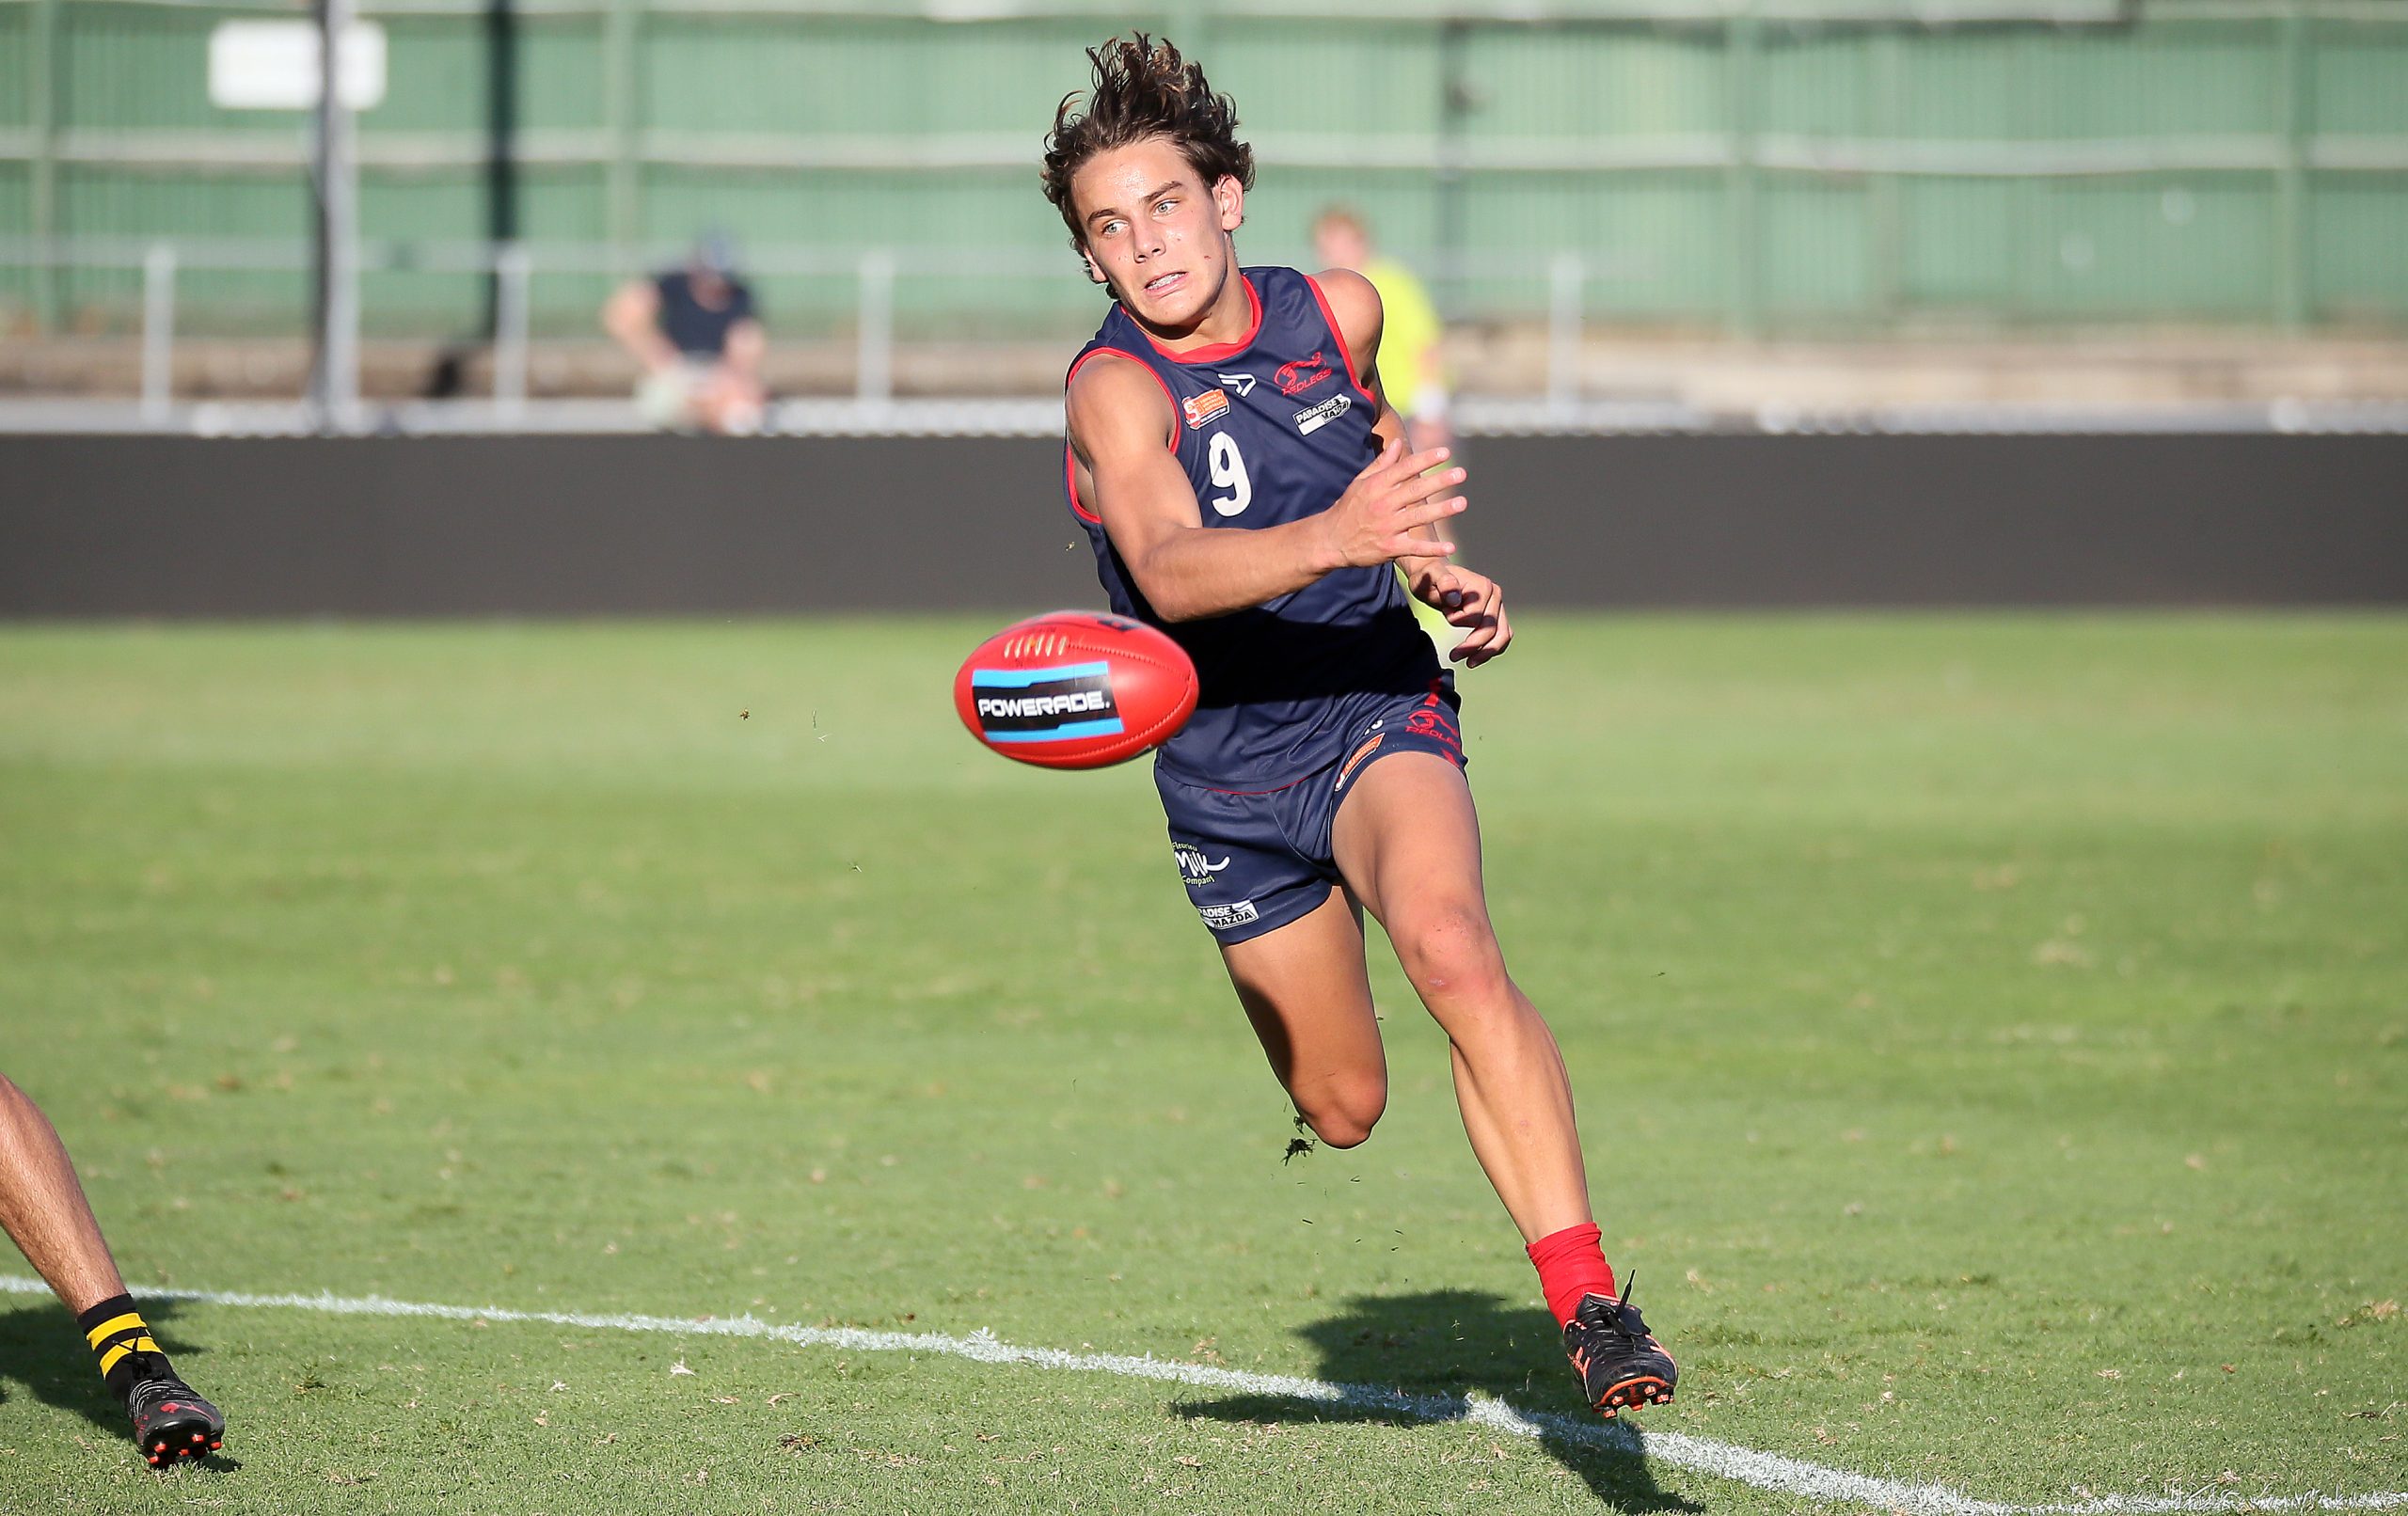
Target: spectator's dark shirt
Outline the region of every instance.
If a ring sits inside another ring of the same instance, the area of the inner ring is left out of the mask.
[[[663,334],[684,355],[713,360],[724,354],[729,330],[737,324],[754,317],[753,300],[748,286],[733,278],[727,279],[728,292],[724,306],[715,308],[704,306],[694,295],[690,276],[683,270],[659,276],[655,281],[659,304],[657,322]]]

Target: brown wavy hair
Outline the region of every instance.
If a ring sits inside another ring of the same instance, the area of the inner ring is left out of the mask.
[[[1238,118],[1232,99],[1213,93],[1199,65],[1185,61],[1173,43],[1138,32],[1086,50],[1094,76],[1084,112],[1074,112],[1078,91],[1063,97],[1046,144],[1042,180],[1044,194],[1065,219],[1074,248],[1085,249],[1084,230],[1071,202],[1070,182],[1075,170],[1100,153],[1150,138],[1164,138],[1174,145],[1208,188],[1226,176],[1251,189],[1254,176],[1253,150],[1235,136]]]

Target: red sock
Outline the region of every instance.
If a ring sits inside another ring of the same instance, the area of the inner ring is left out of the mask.
[[[1614,1276],[1601,1251],[1599,1227],[1592,1223],[1558,1231],[1528,1245],[1526,1250],[1538,1271],[1543,1293],[1560,1326],[1570,1322],[1583,1296],[1592,1292],[1612,1297],[1617,1293]]]

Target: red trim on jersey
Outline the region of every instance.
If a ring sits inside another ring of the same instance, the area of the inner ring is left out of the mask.
[[[1139,366],[1162,389],[1170,412],[1168,432],[1165,437],[1165,448],[1175,458],[1178,454],[1180,433],[1178,402],[1161,374],[1134,355],[1120,349],[1106,346],[1092,349],[1076,358],[1064,377],[1066,393],[1081,369],[1091,359],[1107,355],[1119,356]],[[1066,489],[1071,509],[1082,520],[1102,525],[1101,515],[1088,511],[1079,498],[1075,482],[1076,460],[1074,451],[1066,438],[1065,449]]]
[[[1066,393],[1081,369],[1090,360],[1102,355],[1117,355],[1137,364],[1162,388],[1169,412],[1169,428],[1165,437],[1165,449],[1176,455],[1180,433],[1180,404],[1161,374],[1134,355],[1120,349],[1107,346],[1091,349],[1078,357],[1065,375]]]
[[[1154,339],[1150,332],[1145,333],[1147,339],[1163,356],[1183,365],[1225,360],[1251,346],[1259,335],[1263,318],[1262,303],[1253,281],[1242,274],[1241,278],[1250,307],[1250,324],[1244,337],[1234,342],[1211,345],[1184,351],[1174,351]]]
[[[1074,450],[1066,439],[1065,446],[1065,479],[1068,500],[1075,514],[1083,520],[1092,524],[1101,525],[1101,516],[1088,511],[1080,500],[1075,482],[1076,460]]]
[[[1367,403],[1377,404],[1376,399],[1360,381],[1345,333],[1336,319],[1321,285],[1312,276],[1303,275],[1341,355],[1349,381]]]

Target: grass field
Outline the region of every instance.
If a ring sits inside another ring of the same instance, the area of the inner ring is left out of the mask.
[[[0,1062],[62,1128],[135,1288],[327,1293],[467,1305],[941,1333],[1576,1410],[1529,1267],[1456,1125],[1440,1036],[1382,965],[1396,1098],[1370,1145],[1281,1162],[1289,1117],[1182,896],[1145,773],[1042,775],[984,754],[953,723],[946,679],[983,625],[867,621],[805,624],[41,629],[0,632]],[[1610,1253],[1686,1368],[1681,1399],[1644,1426],[2009,1503],[2408,1492],[2408,620],[2333,618],[1531,619],[1513,655],[1467,678],[1465,721],[1500,932],[1572,1066]],[[160,1477],[140,1466],[66,1318],[43,1296],[0,1293],[0,1508],[11,1511],[1774,1511],[1809,1500],[1572,1438],[1110,1373],[605,1325],[393,1319],[185,1301],[153,1312],[184,1370],[231,1415],[225,1459]]]

